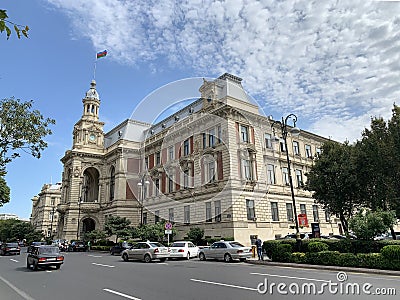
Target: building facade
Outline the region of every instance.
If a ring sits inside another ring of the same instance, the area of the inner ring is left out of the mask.
[[[60,204],[61,192],[61,183],[57,183],[55,184],[44,184],[42,188],[40,193],[32,198],[32,211],[30,219],[31,224],[34,226],[35,230],[41,231],[46,238],[52,238],[57,236],[58,220],[57,206]]]
[[[79,239],[86,232],[96,229],[103,229],[106,219],[110,216],[128,217],[134,226],[166,220],[172,222],[177,230],[177,238],[183,238],[191,227],[202,227],[206,237],[221,238],[231,237],[245,244],[249,245],[252,237],[257,236],[264,240],[286,235],[295,231],[295,215],[289,182],[289,172],[286,157],[289,153],[293,181],[297,215],[301,214],[310,223],[318,223],[322,234],[338,233],[338,221],[314,203],[311,193],[302,189],[303,183],[317,153],[326,139],[313,133],[302,131],[298,137],[288,135],[286,146],[276,121],[261,114],[257,105],[253,103],[242,87],[242,79],[227,73],[212,81],[204,81],[199,90],[199,98],[156,124],[151,124],[129,119],[120,124],[107,133],[102,132],[104,123],[99,120],[100,99],[94,80],[83,100],[83,111],[81,119],[74,125],[72,149],[67,151],[61,160],[63,164],[61,203],[56,207],[59,213],[58,238]],[[312,232],[309,226],[301,226],[300,232]]]

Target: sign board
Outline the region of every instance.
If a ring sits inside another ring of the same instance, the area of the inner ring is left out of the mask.
[[[167,235],[172,234],[172,230],[165,230],[165,234],[169,234]]]
[[[309,226],[307,216],[306,214],[299,214],[298,217],[299,226],[303,227],[307,227]]]
[[[166,223],[165,224],[165,230],[171,230],[172,228],[172,223],[168,222]]]
[[[311,223],[312,233],[314,238],[320,238],[320,228],[319,223]]]

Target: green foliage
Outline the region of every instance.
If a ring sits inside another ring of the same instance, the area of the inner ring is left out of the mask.
[[[7,184],[3,176],[0,176],[0,207],[9,202],[10,200],[10,189]]]
[[[197,245],[200,243],[203,238],[204,234],[204,229],[202,229],[198,227],[192,227],[187,234],[188,238],[192,241]]]
[[[13,219],[8,220],[0,220],[0,240],[4,242],[5,241],[14,241],[26,239],[27,243],[31,243],[33,241],[41,241],[44,237],[40,231],[36,231],[31,223]]]
[[[383,257],[388,260],[400,260],[400,245],[389,245],[384,247],[383,247],[380,252]]]
[[[370,211],[361,210],[349,220],[349,227],[359,239],[366,240],[371,240],[378,235],[386,232],[395,224],[397,220],[394,211],[383,211],[379,210],[374,212]]]
[[[11,35],[12,31],[8,25],[9,24],[12,26],[18,38],[21,38],[21,34],[27,38],[28,38],[28,35],[29,27],[16,24],[8,20],[7,21],[8,17],[6,10],[1,10],[0,8],[0,31],[1,33],[5,31],[7,36],[8,40]]]
[[[101,240],[106,238],[106,233],[104,231],[98,230],[92,230],[94,231],[86,232],[84,235],[84,239],[85,241],[89,241],[96,242],[97,240]]]
[[[305,263],[306,261],[306,254],[302,252],[293,252],[290,257],[289,261],[295,263]]]
[[[51,124],[55,124],[55,120],[48,118],[44,118],[42,114],[37,110],[32,110],[33,101],[23,102],[19,99],[10,98],[0,100],[0,175],[4,175],[6,164],[10,162],[15,158],[20,156],[20,151],[28,152],[35,158],[41,158],[41,152],[47,147],[47,143],[44,140],[45,136],[53,134],[49,127]]]
[[[117,243],[119,238],[126,239],[130,238],[135,230],[130,226],[131,222],[131,221],[124,217],[115,216],[111,216],[109,217],[108,217],[105,223],[105,231],[108,236],[115,235],[116,237],[115,243],[116,241]]]
[[[133,237],[137,237],[144,241],[146,240],[162,242],[164,240],[165,234],[165,223],[163,222],[159,222],[156,224],[147,224],[143,225],[140,227],[136,228],[134,232]],[[172,237],[176,235],[176,229],[172,227]],[[170,235],[170,241],[172,240]]]
[[[316,252],[327,251],[329,250],[329,246],[326,244],[322,242],[314,241],[316,242],[312,242],[308,243],[308,251],[311,252]]]

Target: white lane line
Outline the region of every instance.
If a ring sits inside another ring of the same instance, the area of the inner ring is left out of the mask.
[[[27,300],[36,300],[33,298],[23,291],[19,289],[10,282],[4,278],[0,276],[0,280],[4,282],[6,284],[19,295],[24,299]]]
[[[16,262],[18,263],[19,261],[14,259],[10,259],[11,261]]]
[[[265,276],[273,277],[286,278],[291,279],[304,280],[311,281],[326,282],[330,282],[332,281],[326,280],[317,279],[309,278],[298,277],[290,276],[278,275],[274,274],[260,273],[250,273],[250,275],[254,275]]]
[[[100,258],[103,256],[95,255],[87,255],[90,257]]]
[[[140,298],[136,298],[136,297],[125,294],[112,290],[105,288],[102,290],[104,291],[118,295],[122,297],[124,297],[128,299],[137,300],[141,300]]]
[[[105,267],[113,268],[116,266],[102,264],[94,263],[92,263],[93,265]]]
[[[257,288],[252,288],[248,287],[240,286],[229,284],[222,283],[216,282],[207,281],[195,279],[189,279],[192,281],[203,283],[205,283],[215,285],[223,286],[227,287],[231,287],[241,289],[254,291],[258,291]]]

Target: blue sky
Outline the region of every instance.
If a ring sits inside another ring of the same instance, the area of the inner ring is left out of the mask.
[[[54,118],[53,134],[46,139],[49,145],[40,160],[25,155],[8,165],[7,181],[11,189],[11,202],[0,209],[0,213],[14,213],[28,219],[31,211],[31,198],[39,193],[44,183],[61,181],[62,166],[60,160],[66,150],[71,148],[73,126],[82,114],[82,99],[93,77],[93,68],[96,52],[108,49],[108,55],[98,61],[96,72],[97,89],[101,98],[100,117],[107,131],[130,116],[139,102],[161,86],[180,79],[196,77],[216,77],[226,72],[242,77],[244,87],[264,109],[265,113],[277,119],[289,113],[297,113],[299,127],[339,141],[358,139],[372,116],[390,117],[391,107],[399,99],[400,93],[398,86],[400,67],[400,3],[396,1],[277,1],[273,0],[185,1],[50,0],[3,0],[0,7],[7,10],[11,21],[30,26],[29,37],[18,40],[14,33],[7,42],[4,34],[0,36],[0,95],[2,99],[13,96],[25,101],[34,100],[34,107],[40,110],[44,116]]]

